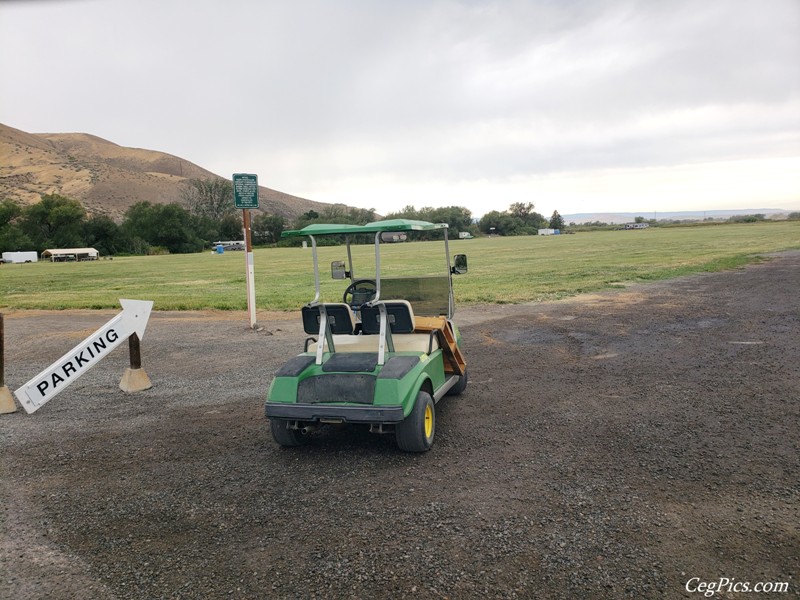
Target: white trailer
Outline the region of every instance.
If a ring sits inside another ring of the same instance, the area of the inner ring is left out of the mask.
[[[36,251],[21,251],[17,252],[2,252],[2,258],[5,263],[25,263],[38,262],[38,256]]]

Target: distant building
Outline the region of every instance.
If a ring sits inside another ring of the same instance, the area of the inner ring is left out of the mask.
[[[627,223],[625,224],[625,228],[626,230],[633,229],[641,229],[648,228],[650,224],[643,222],[641,223]]]
[[[97,260],[99,257],[99,252],[93,248],[68,248],[66,249],[47,249],[42,252],[41,256],[42,260],[49,260],[52,262],[59,262],[82,261]]]

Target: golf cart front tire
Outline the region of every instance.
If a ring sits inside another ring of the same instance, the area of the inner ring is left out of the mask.
[[[309,436],[298,429],[293,429],[289,428],[289,421],[282,419],[270,418],[270,428],[274,441],[280,445],[286,447],[294,447],[301,446],[307,443]]]
[[[427,392],[421,390],[418,394],[412,411],[403,421],[397,424],[395,433],[398,447],[402,450],[410,452],[425,452],[431,448],[435,434],[435,409],[433,400]]]

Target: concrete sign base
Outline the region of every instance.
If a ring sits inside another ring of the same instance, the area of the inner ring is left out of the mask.
[[[121,381],[119,385],[120,389],[126,392],[134,392],[146,390],[152,387],[151,381],[146,373],[143,369],[135,369],[127,368],[124,373]]]
[[[0,414],[4,414],[17,412],[17,408],[10,391],[7,386],[2,386],[0,389]]]

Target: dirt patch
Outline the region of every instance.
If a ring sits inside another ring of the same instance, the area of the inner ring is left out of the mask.
[[[155,313],[142,343],[144,366],[155,386],[149,391],[127,396],[116,388],[127,361],[126,350],[117,351],[34,415],[0,415],[1,481],[0,598],[401,598],[409,596],[459,598],[691,597],[684,587],[693,576],[705,581],[786,582],[796,596],[800,541],[800,254],[794,251],[737,271],[689,277],[552,303],[458,309],[471,377],[464,396],[437,404],[437,441],[425,455],[402,454],[392,439],[352,429],[322,429],[309,447],[287,451],[271,442],[262,403],[273,372],[300,348],[304,335],[297,315],[258,315],[263,331],[250,331],[243,313]],[[6,315],[6,381],[13,390],[72,347],[76,331],[92,331],[110,318],[114,311],[19,312]]]

